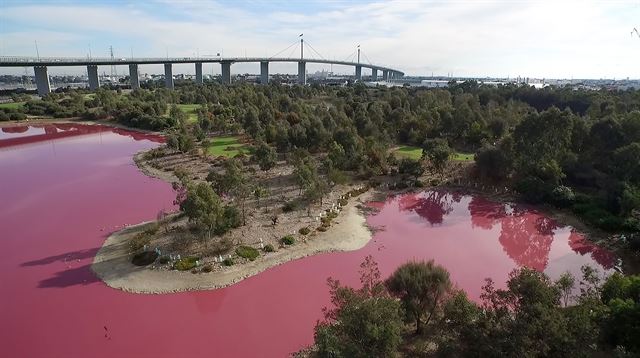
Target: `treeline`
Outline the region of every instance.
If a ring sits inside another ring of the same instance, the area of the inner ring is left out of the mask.
[[[315,345],[309,355],[321,357],[394,357],[400,352],[405,356],[472,357],[580,357],[603,356],[636,357],[640,352],[640,276],[623,276],[616,273],[602,283],[597,272],[588,267],[582,267],[583,276],[578,286],[575,278],[567,272],[554,282],[544,274],[524,267],[512,272],[504,289],[496,288],[491,280],[487,279],[479,303],[471,302],[464,292],[453,288],[448,271],[432,262],[410,262],[401,266],[383,282],[376,264],[369,255],[361,266],[361,288],[351,288],[329,278],[332,307],[325,310],[325,318],[315,326]],[[581,293],[574,294],[578,287]]]
[[[389,173],[394,160],[389,154],[389,149],[400,143],[425,148],[425,157],[435,168],[443,168],[453,150],[476,153],[477,173],[482,178],[515,187],[527,201],[567,207],[594,225],[609,231],[640,231],[640,91],[594,91],[554,88],[535,89],[526,85],[486,86],[470,81],[442,89],[367,87],[362,84],[346,87],[256,85],[242,84],[233,86],[184,84],[171,91],[165,89],[137,90],[127,95],[101,89],[91,96],[81,91],[49,94],[41,101],[29,101],[23,106],[25,113],[61,117],[77,116],[88,119],[113,118],[124,125],[155,130],[176,128],[174,144],[189,149],[208,132],[244,132],[256,140],[274,147],[281,153],[301,148],[311,153],[326,153],[331,167],[368,177]],[[197,123],[186,125],[186,117],[172,104],[194,104],[201,104],[197,112]]]

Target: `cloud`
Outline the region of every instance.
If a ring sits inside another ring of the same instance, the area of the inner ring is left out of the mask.
[[[362,60],[399,68],[410,74],[451,73],[461,76],[485,76],[590,77],[638,77],[636,59],[640,53],[640,40],[629,35],[640,12],[637,2],[545,1],[415,1],[408,0],[369,2],[296,3],[294,9],[285,2],[261,2],[177,1],[165,0],[152,3],[135,3],[112,5],[87,5],[80,3],[5,5],[0,12],[0,21],[16,22],[17,26],[0,28],[0,50],[3,55],[33,55],[32,41],[38,38],[38,44],[48,56],[85,56],[89,42],[103,57],[110,43],[121,53],[128,55],[132,46],[136,56],[187,56],[224,52],[224,56],[271,56],[296,41],[298,33],[305,33],[305,40],[326,58],[345,59],[360,44],[364,55]],[[257,72],[258,65],[235,65],[233,72]],[[273,65],[272,70],[295,71],[295,66]],[[311,70],[326,66],[310,66]],[[192,73],[191,66],[184,69]],[[345,67],[342,72],[353,71]]]

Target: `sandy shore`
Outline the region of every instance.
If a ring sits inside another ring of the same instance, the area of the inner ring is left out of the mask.
[[[294,260],[319,253],[337,251],[350,251],[360,249],[368,243],[372,236],[372,232],[367,226],[364,214],[359,210],[360,205],[370,200],[372,193],[367,192],[354,199],[351,199],[342,212],[326,232],[318,232],[314,235],[310,235],[306,242],[299,241],[290,247],[280,248],[274,253],[263,254],[254,261],[225,268],[221,271],[195,274],[188,272],[173,271],[136,266],[131,263],[127,245],[128,239],[145,228],[148,223],[142,223],[114,233],[106,240],[94,259],[91,269],[110,287],[134,293],[169,293],[194,290],[205,290],[226,287],[275,266]]]

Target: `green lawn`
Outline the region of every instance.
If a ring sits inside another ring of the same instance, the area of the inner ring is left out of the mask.
[[[6,103],[0,103],[0,108],[4,108],[17,109],[21,108],[24,104],[26,102],[10,102]]]
[[[456,152],[452,158],[455,161],[473,161],[474,159],[474,154],[472,154]]]
[[[211,144],[207,148],[207,153],[214,156],[220,156],[233,157],[238,154],[247,152],[245,145],[239,142],[239,138],[234,136],[224,136],[222,137],[216,137],[212,139]]]
[[[395,152],[397,156],[403,157],[407,157],[413,159],[420,159],[422,156],[422,149],[418,147],[408,146],[400,146]]]
[[[400,146],[395,152],[396,155],[400,157],[407,157],[413,159],[420,159],[422,156],[422,149],[418,147],[410,146]],[[474,161],[474,154],[456,152],[451,159],[455,161]]]
[[[182,111],[187,114],[188,117],[188,121],[192,123],[197,121],[197,115],[196,111],[200,108],[200,104],[177,104],[178,108]]]

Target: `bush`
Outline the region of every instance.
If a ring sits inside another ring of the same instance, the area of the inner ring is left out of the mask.
[[[204,266],[203,265],[202,272],[208,273],[213,271],[213,269],[212,265],[208,264]]]
[[[338,201],[338,205],[339,204],[342,206],[346,206],[348,204],[348,200],[344,198],[340,198]]]
[[[196,257],[186,257],[179,260],[178,260],[174,263],[173,268],[180,271],[188,271],[196,267],[198,258]]]
[[[308,227],[304,227],[300,229],[299,228],[299,233],[302,235],[308,235],[310,233],[310,229]]]
[[[274,252],[275,250],[273,246],[274,245],[268,244],[264,246],[263,249],[264,252]]]
[[[259,255],[259,251],[256,249],[252,247],[243,245],[236,248],[236,254],[241,257],[244,258],[251,260],[249,261],[254,261]]]
[[[537,177],[527,177],[517,182],[515,186],[516,191],[521,194],[524,200],[530,203],[537,204],[544,202],[548,200],[554,187],[550,184]]]
[[[170,261],[170,260],[169,256],[165,255],[164,255],[159,258],[159,263],[164,265],[165,264],[169,263]]]
[[[133,257],[132,262],[134,265],[139,266],[146,266],[154,262],[155,262],[158,257],[158,254],[154,251],[146,251],[137,254]]]
[[[297,204],[294,200],[288,202],[283,205],[282,210],[285,213],[290,212],[296,210],[297,206]]]
[[[233,266],[235,264],[234,260],[230,258],[227,258],[223,260],[223,265],[226,266]]]
[[[423,188],[425,185],[422,181],[418,180],[417,179],[414,183],[414,187],[419,188]]]
[[[281,238],[280,242],[284,245],[293,245],[295,242],[295,240],[293,236],[289,235],[285,236],[286,237]]]
[[[328,227],[329,226],[322,225],[318,227],[317,230],[318,231],[323,232],[327,231]]]
[[[145,231],[135,235],[134,237],[130,239],[129,244],[129,249],[131,253],[135,253],[144,248],[145,245],[149,245],[151,241],[151,235]]]
[[[551,202],[555,205],[559,207],[566,207],[571,205],[575,199],[575,195],[571,188],[564,186],[560,185],[555,187],[551,193]]]
[[[430,185],[432,186],[436,186],[440,184],[440,180],[435,178],[430,180]]]

